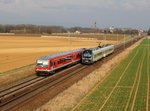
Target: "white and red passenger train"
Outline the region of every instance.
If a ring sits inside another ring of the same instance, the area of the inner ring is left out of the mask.
[[[37,59],[36,63],[36,67],[35,70],[37,75],[43,74],[46,75],[44,74],[49,74],[54,72],[58,69],[74,63],[79,62],[80,62],[82,56],[82,52],[86,49],[82,48],[84,49],[78,49],[65,52],[64,52],[57,54],[50,55],[46,56],[43,56]]]

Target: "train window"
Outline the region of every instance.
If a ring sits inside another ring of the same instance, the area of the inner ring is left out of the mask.
[[[62,62],[59,60],[58,63],[59,64]]]
[[[98,56],[102,55],[102,52],[101,52],[97,54],[100,55]]]
[[[56,61],[53,62],[55,67],[56,64]]]
[[[58,64],[60,64],[66,61],[66,59],[65,58],[61,58],[58,62]]]
[[[81,53],[79,53],[78,52],[77,57],[80,57],[81,55]]]
[[[110,51],[108,50],[105,51],[106,53]]]
[[[50,62],[50,66],[53,66],[53,62],[51,60]]]
[[[74,57],[72,56],[68,56],[64,59],[66,60],[70,60]]]
[[[102,52],[98,53],[93,57],[97,58],[95,57],[100,56],[102,55]]]
[[[63,58],[62,57],[61,62],[65,62],[65,58]]]

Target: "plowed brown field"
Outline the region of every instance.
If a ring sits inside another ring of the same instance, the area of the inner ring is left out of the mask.
[[[73,49],[82,48],[87,48],[97,46],[99,41],[95,39],[93,40],[89,40],[78,38],[69,38],[71,39],[65,38],[46,37],[25,37],[21,36],[17,37],[13,36],[0,36],[0,73],[20,67],[25,66],[30,64],[35,63],[36,59],[40,56],[56,53],[65,51]],[[116,44],[116,42],[114,41],[108,41],[104,43],[111,43]],[[104,42],[103,40],[102,42]]]

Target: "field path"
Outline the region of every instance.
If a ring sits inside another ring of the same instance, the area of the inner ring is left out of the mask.
[[[136,73],[136,77],[135,77],[133,85],[131,90],[130,93],[127,103],[125,109],[125,111],[129,110],[127,109],[129,105],[133,92],[134,88],[136,84],[136,82],[138,78],[138,73],[141,68],[141,66],[140,68],[141,64],[143,61],[142,62],[143,59],[139,62],[138,67]]]
[[[124,71],[121,75],[116,84],[113,88],[109,95],[108,95],[106,99],[100,108],[99,111],[101,111],[104,107],[111,96],[113,92],[114,92],[122,78],[129,67],[130,65],[133,61],[136,56],[137,56],[138,52],[138,50],[132,59],[128,64]]]
[[[149,56],[150,58],[149,46],[148,47],[148,51],[149,53],[148,54],[147,67],[148,80],[147,91],[147,96],[146,107],[146,111],[149,111],[149,96],[150,90],[149,92],[150,88],[150,81],[149,78],[150,80],[149,72],[150,74],[149,70],[150,66],[149,68],[149,61],[150,63],[149,59],[150,61]]]
[[[139,82],[137,84],[136,91],[134,95],[133,102],[131,107],[131,111],[135,110],[134,109],[135,102],[137,95],[139,87],[141,77],[143,64],[144,59],[145,55],[145,52],[144,55],[141,60],[140,64],[139,73],[139,77],[137,82]]]

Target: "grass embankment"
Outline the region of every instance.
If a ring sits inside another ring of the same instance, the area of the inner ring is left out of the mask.
[[[97,84],[96,89],[95,87],[94,91],[90,92],[88,96],[83,99],[73,110],[76,111],[99,111],[97,110],[109,111],[113,110],[114,111],[128,110],[143,111],[149,110],[149,74],[150,66],[149,68],[150,62],[150,47],[150,40],[147,39],[142,42],[140,46],[139,46],[123,61],[114,69],[105,81],[101,84]]]
[[[35,64],[31,64],[21,67],[16,68],[5,72],[0,73],[0,86],[3,86],[9,84],[13,84],[11,83],[16,82],[28,77],[31,76],[35,75]]]
[[[11,74],[16,73],[20,71],[31,67],[35,67],[35,62],[34,64],[30,64],[25,66],[20,67],[10,70],[4,72],[0,72],[0,76],[9,75],[13,75]]]

